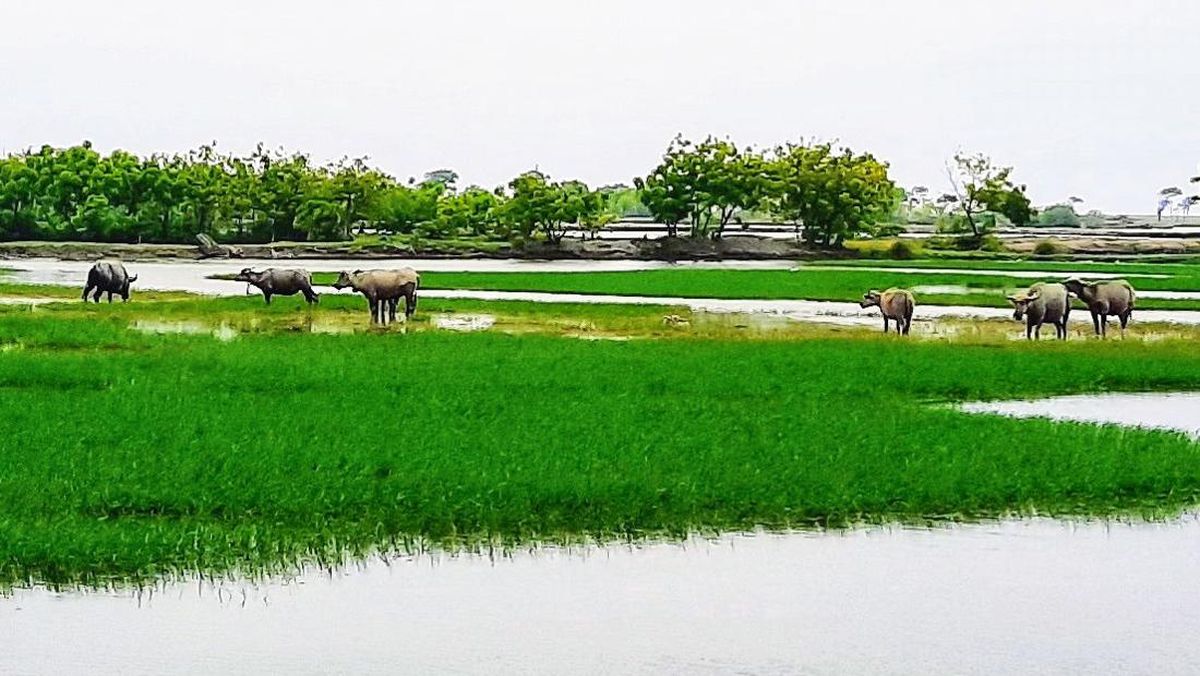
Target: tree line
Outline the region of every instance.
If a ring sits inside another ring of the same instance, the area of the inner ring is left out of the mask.
[[[461,187],[453,170],[430,171],[420,180],[400,181],[356,157],[319,165],[305,155],[258,147],[248,155],[221,154],[212,143],[183,154],[142,157],[118,150],[104,156],[87,143],[65,148],[44,147],[0,157],[0,239],[171,243],[190,242],[201,233],[232,243],[347,240],[367,232],[425,238],[560,242],[571,228],[594,235],[613,221],[631,215],[647,215],[666,227],[668,235],[718,238],[751,215],[795,225],[798,236],[815,245],[836,246],[847,238],[879,233],[908,195],[889,179],[887,162],[826,143],[788,143],[763,152],[711,137],[695,143],[680,136],[672,141],[658,166],[631,186],[617,185],[594,189],[577,180],[557,181],[538,171],[528,171],[497,188]],[[1024,193],[1008,181],[1008,169],[994,170],[989,163],[972,169],[955,188],[966,219],[975,231],[979,213]]]

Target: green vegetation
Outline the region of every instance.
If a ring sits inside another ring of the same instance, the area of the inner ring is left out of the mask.
[[[539,171],[524,172],[501,188],[457,187],[458,174],[444,168],[404,183],[356,157],[318,166],[307,156],[259,147],[248,156],[220,153],[210,144],[183,155],[139,157],[119,150],[103,156],[88,143],[61,149],[45,146],[0,158],[0,241],[51,241],[189,243],[201,232],[224,242],[344,241],[366,234],[400,235],[416,241],[438,240],[524,243],[536,239],[558,244],[570,227],[592,237],[611,222],[627,215],[651,215],[675,237],[679,223],[686,222],[692,237],[719,237],[729,227],[750,218],[771,218],[794,224],[808,242],[831,247],[852,236],[876,232],[878,223],[893,211],[900,195],[888,177],[886,163],[827,144],[786,144],[767,154],[711,138],[696,144],[679,137],[673,141],[660,165],[634,189],[619,185],[593,190],[578,180],[554,181]]]
[[[952,169],[948,166],[948,173],[954,194],[943,196],[943,202],[952,205],[961,213],[973,237],[980,238],[994,225],[997,215],[1016,225],[1027,225],[1035,213],[1025,192],[1026,186],[1014,184],[1010,177],[1013,168],[995,166],[991,159],[982,154],[969,155],[957,152]]]
[[[527,211],[501,208],[513,196],[498,188],[492,192],[475,186],[457,190],[457,174],[446,169],[428,173],[423,181],[404,184],[360,159],[347,159],[325,166],[316,165],[305,155],[257,148],[250,156],[222,155],[210,144],[183,155],[139,157],[120,150],[103,156],[86,143],[61,150],[48,146],[0,158],[0,240],[29,240],[166,243],[192,242],[196,234],[205,233],[227,242],[260,243],[280,240],[343,241],[368,229],[423,239],[508,241],[514,235],[529,238]],[[554,204],[537,206],[553,210],[550,216],[537,213],[540,222],[563,217],[586,228],[602,227],[607,221],[607,195],[574,181],[565,184],[574,200],[566,212]]]
[[[1200,386],[1200,360],[1189,341],[948,344],[893,340],[859,330],[842,339],[591,342],[536,335],[377,331],[334,336],[287,329],[310,313],[293,304],[259,305],[255,298],[201,299],[178,295],[124,305],[55,304],[38,311],[0,307],[0,545],[0,579],[6,584],[107,584],[191,573],[268,572],[311,561],[330,563],[372,552],[433,546],[470,547],[567,540],[672,536],[694,531],[844,525],[892,520],[963,519],[1009,514],[1164,514],[1195,504],[1200,494],[1200,446],[1175,434],[965,415],[930,404],[949,401],[1115,390],[1192,389]],[[127,329],[136,318],[182,318],[190,313],[243,322],[246,331],[227,343],[205,335],[148,335]],[[646,321],[663,308],[586,308],[596,323]],[[326,296],[315,317],[362,314],[351,297]]]
[[[785,270],[743,270],[704,268],[681,268],[623,272],[422,272],[422,289],[461,289],[697,298],[855,301],[869,288],[918,288],[918,304],[1007,307],[1005,295],[1015,290],[1028,288],[1036,279],[970,273],[916,273],[904,270],[895,271],[861,270],[851,265],[829,268],[823,265]],[[1135,287],[1141,289],[1200,290],[1200,275],[1185,274],[1166,278],[1133,278]],[[1141,309],[1200,309],[1200,299],[1173,299],[1139,298],[1136,306]],[[922,293],[919,286],[966,286],[965,293]],[[314,283],[328,285],[336,278],[335,272],[314,273]]]
[[[1038,215],[1036,220],[1036,224],[1042,226],[1075,227],[1079,227],[1081,223],[1079,217],[1072,206],[1067,204],[1057,204],[1049,207],[1041,211]]]

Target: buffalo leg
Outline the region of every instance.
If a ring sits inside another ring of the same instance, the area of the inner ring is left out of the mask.
[[[1027,340],[1032,340],[1033,325],[1032,323],[1027,323],[1026,336]]]
[[[884,332],[885,334],[889,332],[889,320],[887,316],[884,316],[883,321],[884,319]]]
[[[1092,311],[1091,315],[1094,327],[1094,331],[1097,336],[1101,335],[1101,326],[1098,313]]]
[[[90,285],[85,286],[82,296],[82,301],[87,302],[90,293],[93,287]]]
[[[264,292],[264,299],[266,304],[269,305],[271,304],[271,300],[272,296],[269,292]]]
[[[411,317],[415,312],[417,302],[416,287],[411,287],[406,291],[405,302],[405,309],[406,319]]]
[[[111,304],[112,302],[113,294],[110,290],[107,293],[107,302]]]

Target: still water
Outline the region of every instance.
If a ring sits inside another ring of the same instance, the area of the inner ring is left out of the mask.
[[[7,673],[173,674],[353,673],[548,674],[665,673],[738,674],[1189,674],[1200,661],[1200,521],[1191,516],[1165,524],[1074,524],[1040,519],[933,529],[865,529],[845,533],[735,536],[677,544],[524,552],[494,561],[479,556],[431,557],[372,563],[333,574],[310,572],[292,580],[261,585],[193,582],[171,585],[154,593],[61,593],[25,589],[0,602],[0,671]]]

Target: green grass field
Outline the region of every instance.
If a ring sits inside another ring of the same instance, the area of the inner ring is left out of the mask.
[[[918,293],[918,304],[1008,307],[1005,294],[1029,287],[1037,279],[975,274],[965,271],[961,274],[919,273],[896,271],[861,270],[854,266],[842,266],[835,269],[747,270],[685,268],[622,272],[422,272],[422,287],[426,289],[461,289],[706,298],[755,299],[793,299],[853,301],[872,288],[955,285],[967,287],[967,293]],[[1176,266],[1167,278],[1130,278],[1136,289],[1200,291],[1200,268]],[[1200,299],[1174,299],[1138,298],[1137,307],[1143,309],[1200,310]],[[314,283],[331,284],[336,278],[336,274],[325,272],[314,274]],[[1064,278],[1051,276],[1044,281]]]
[[[664,308],[422,302],[420,313],[489,310],[534,328],[463,335],[426,327],[322,336],[303,329],[305,318],[362,323],[358,299],[329,296],[313,312],[283,301],[267,308],[254,298],[205,299],[165,294],[125,305],[56,304],[37,308],[0,308],[0,584],[112,584],[191,574],[268,573],[306,562],[336,563],[349,556],[422,547],[483,547],[593,539],[660,537],[760,527],[776,529],[1037,514],[1075,515],[1168,514],[1195,505],[1200,497],[1200,445],[1178,434],[961,414],[938,405],[944,402],[1085,392],[1195,389],[1200,386],[1200,356],[1191,340],[1028,343],[999,338],[963,343],[894,339],[865,330],[801,334],[790,339],[726,340],[720,333],[679,340],[660,324]],[[131,323],[154,319],[235,322],[234,339],[132,332]],[[572,340],[558,335],[585,324],[598,333],[640,327],[652,339],[623,342]]]

